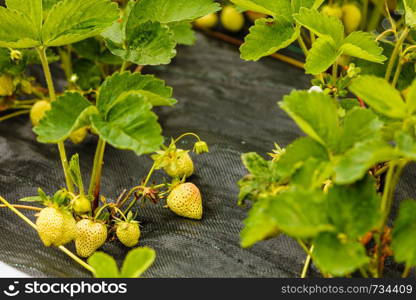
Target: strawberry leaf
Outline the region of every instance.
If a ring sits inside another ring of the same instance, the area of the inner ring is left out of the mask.
[[[305,91],[294,91],[289,95],[285,96],[283,100],[280,104],[281,108],[289,114],[303,131],[311,137],[323,145],[333,148],[336,144],[338,140],[339,132],[337,112],[337,108],[333,99],[328,95],[315,92],[309,93]]]
[[[401,96],[400,92],[394,88],[384,79],[373,76],[361,76],[352,82],[350,89],[353,93],[359,97],[373,109],[383,115],[392,118],[402,119],[407,117],[408,113],[406,105]]]
[[[126,257],[123,264],[121,271],[121,277],[126,278],[137,278],[141,276],[153,263],[156,257],[156,253],[153,249],[146,247],[137,248],[129,252]]]
[[[292,12],[290,0],[230,0],[235,4],[245,10],[249,10],[261,13],[272,16],[284,16],[287,18],[291,18],[291,14]]]
[[[137,73],[132,74],[128,71],[123,73],[117,73],[106,79],[106,80],[102,85],[99,91],[99,96],[97,102],[97,106],[101,113],[105,117],[114,104],[124,97],[128,94],[139,94],[146,98],[149,103],[153,106],[172,105],[176,103],[175,99],[171,98],[172,94],[172,88],[165,85],[164,81],[157,78],[152,75],[144,75]]]
[[[415,28],[416,26],[416,1],[414,0],[404,0],[405,14],[405,20],[407,25],[413,28]]]
[[[292,187],[291,189],[273,197],[270,214],[272,215],[276,222],[279,229],[290,236],[298,238],[309,238],[314,237],[321,232],[334,230],[334,228],[329,222],[326,212],[326,203],[325,194],[321,191],[306,190],[296,187]]]
[[[273,199],[272,197],[263,197],[258,200],[253,206],[250,211],[247,218],[244,221],[244,227],[240,234],[241,240],[241,246],[244,248],[250,247],[256,243],[263,240],[276,236],[279,232],[275,219],[271,216],[270,211],[270,206]]]
[[[358,31],[353,32],[343,40],[342,45],[340,48],[344,55],[347,55],[363,59],[372,62],[381,63],[386,60],[386,56],[382,55],[383,49],[377,45],[377,43],[374,38],[370,33]]]
[[[392,247],[394,254],[395,260],[400,263],[405,263],[409,266],[416,266],[416,241],[414,238],[414,234],[416,227],[416,200],[406,200],[401,203],[400,207],[399,214],[395,222],[393,230],[392,243]]]
[[[343,276],[352,273],[358,268],[369,262],[369,259],[366,255],[364,246],[355,240],[351,240],[341,241],[335,233],[323,232],[314,241],[314,250],[312,254],[314,262],[323,274],[331,274],[337,276]]]
[[[186,21],[182,22],[170,23],[168,26],[173,33],[175,41],[179,44],[188,45],[190,45],[189,46],[194,44],[196,40],[196,36],[194,31],[192,28],[192,24]]]
[[[93,274],[95,278],[119,278],[120,276],[117,264],[113,257],[103,252],[96,252],[89,258],[88,259],[88,264],[93,267],[94,271]]]
[[[341,51],[337,50],[333,43],[329,38],[322,37],[317,39],[308,53],[305,65],[305,69],[307,74],[319,74],[326,71],[329,67],[335,63],[341,54]]]
[[[406,97],[406,105],[408,110],[410,114],[414,114],[416,111],[416,80],[414,80],[410,86]]]
[[[183,21],[190,21],[214,12],[218,11],[220,8],[219,4],[211,0],[174,0],[176,1],[168,0],[141,0],[136,4],[132,10],[131,15],[138,22],[155,21],[164,24]]]
[[[117,4],[113,3],[109,0],[65,0],[57,3],[50,11],[43,25],[42,36],[43,45],[48,46],[60,46],[77,42],[90,37],[97,35],[116,21],[119,16]]]
[[[343,40],[344,36],[344,27],[342,23],[338,18],[321,14],[317,10],[313,9],[308,9],[304,7],[300,9],[299,13],[294,15],[295,20],[302,25],[320,37],[323,36],[329,37],[333,40],[335,44],[339,44]]]
[[[91,115],[91,122],[93,127],[106,142],[119,149],[132,150],[138,155],[154,152],[162,145],[164,140],[161,134],[161,128],[157,120],[157,116],[151,111],[152,106],[145,97],[139,94],[127,94],[118,98],[111,106],[103,100],[98,103],[98,107],[101,113],[100,115]],[[104,109],[107,109],[104,114],[103,111]]]
[[[255,25],[250,28],[250,33],[245,37],[245,42],[241,47],[241,57],[246,60],[252,60],[256,61],[262,57],[269,55],[277,51],[290,45],[296,39],[299,34],[299,28],[295,28],[292,23],[283,17],[278,17],[274,19],[260,19],[256,20]]]
[[[331,188],[328,193],[328,212],[330,220],[336,227],[338,232],[346,234],[350,238],[357,239],[361,237],[366,233],[370,231],[377,226],[380,220],[379,209],[380,201],[380,197],[377,193],[375,181],[371,176],[366,176],[363,180],[358,182],[353,185],[336,185]]]
[[[21,48],[27,48],[39,46],[41,44],[40,40],[39,33],[33,23],[31,17],[19,11],[5,8],[0,5],[0,47]],[[14,30],[9,30],[12,28]]]
[[[89,125],[89,116],[98,113],[96,108],[86,99],[81,94],[68,92],[58,98],[56,101],[52,102],[52,109],[46,113],[45,117],[41,120],[39,125],[34,128],[34,132],[38,135],[38,141],[44,143],[57,143],[63,141],[69,137],[71,133],[80,128]]]
[[[42,0],[6,0],[7,9],[19,11],[28,17],[31,21],[34,28],[38,35],[40,35],[43,20],[42,7]]]
[[[324,1],[325,0],[292,0],[291,2],[293,13],[298,13],[301,8],[301,7],[317,9],[321,6]]]
[[[370,168],[379,163],[385,162],[390,160],[400,158],[399,154],[391,145],[384,141],[378,139],[374,139],[358,143],[350,150],[345,153],[336,163],[334,168],[336,175],[334,181],[339,184],[349,184],[354,182],[363,178]]]

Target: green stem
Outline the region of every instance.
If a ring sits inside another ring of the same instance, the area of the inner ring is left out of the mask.
[[[0,122],[10,119],[14,117],[15,117],[25,114],[29,114],[30,112],[30,110],[21,110],[10,114],[8,114],[4,116],[0,117]]]
[[[333,64],[332,69],[332,77],[334,85],[335,85],[337,80],[338,74],[338,63],[337,61]]]
[[[0,201],[8,208],[12,211],[25,222],[35,230],[37,231],[37,226],[29,219],[19,211],[12,205],[7,201],[4,198],[0,197]],[[75,255],[73,253],[63,246],[59,246],[58,248],[78,263],[89,271],[93,273],[94,273],[94,269],[88,264]]]
[[[407,36],[409,32],[409,28],[407,26],[402,33],[396,44],[389,61],[387,67],[385,77],[386,80],[389,81],[397,58],[399,54],[403,43]]]
[[[150,179],[156,168],[156,163],[153,163],[152,167],[149,172],[144,182],[143,187],[146,187]],[[133,199],[127,208],[124,212],[125,216],[131,210],[136,203],[138,199],[136,196],[135,199]]]
[[[302,270],[301,277],[302,278],[306,278],[309,267],[311,262],[313,249],[314,249],[314,245],[312,245],[309,250],[309,253],[306,258],[305,263]]]
[[[62,67],[64,71],[67,81],[70,87],[70,88],[74,88],[75,86],[71,80],[72,74],[73,76],[72,61],[72,49],[71,45],[67,45],[65,48],[67,49],[60,49],[59,51],[61,59]]]
[[[404,61],[401,59],[399,59],[399,61],[393,78],[392,85],[394,87],[396,87],[398,81],[404,64]]]
[[[174,141],[175,144],[185,137],[187,136],[191,136],[195,137],[198,141],[199,142],[201,141],[200,137],[196,134],[191,132],[189,133],[185,133],[181,135],[177,138]]]
[[[400,176],[404,168],[407,163],[406,161],[401,162],[397,161],[390,161],[389,168],[387,172],[385,186],[384,188],[380,207],[382,219],[378,232],[377,247],[376,255],[377,271],[377,276],[379,279],[382,275],[382,242],[384,229],[387,223],[388,215],[389,217],[394,198],[394,194],[395,188],[400,178]]]
[[[121,73],[125,71],[128,66],[128,61],[123,61],[123,65],[122,63],[119,73]]]
[[[56,101],[56,94],[49,65],[46,54],[46,47],[40,47],[36,48],[38,52],[41,62],[45,75],[45,77],[49,91],[50,101]],[[58,142],[58,147],[60,155],[66,181],[67,185],[68,191],[74,193],[74,188],[72,180],[69,174],[69,166],[68,161],[66,155],[64,143],[63,141]]]
[[[308,54],[308,50],[304,41],[301,35],[299,33],[297,40],[305,56],[309,55]]]
[[[369,0],[363,0],[363,7],[362,18],[360,26],[361,30],[363,30],[364,32],[367,23],[368,13]]]
[[[405,268],[401,276],[403,278],[407,278],[409,275],[411,269],[411,265],[407,264],[406,264]]]
[[[38,47],[40,48],[36,48],[38,52],[41,62],[45,75],[45,77],[49,91],[50,101],[55,101],[56,99],[56,94],[54,85],[49,65],[46,54],[46,47]]]
[[[110,206],[110,204],[106,204],[102,206],[97,212],[94,217],[94,221],[95,220],[100,216],[104,209]]]
[[[93,197],[93,210],[95,210],[98,206],[98,201],[100,189],[100,185],[104,155],[106,143],[103,139],[99,138],[94,158],[94,162],[91,176],[89,188],[88,193],[89,196]]]

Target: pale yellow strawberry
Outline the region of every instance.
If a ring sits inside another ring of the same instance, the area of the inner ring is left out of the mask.
[[[346,4],[342,6],[342,12],[343,12],[342,16],[342,20],[344,24],[346,33],[348,34],[358,29],[359,26],[361,22],[362,16],[360,9],[355,5],[353,4]]]
[[[137,222],[131,221],[133,222],[119,222],[117,225],[116,234],[121,243],[127,247],[133,247],[138,244],[139,239],[141,234],[139,225]]]
[[[83,127],[73,132],[69,137],[73,144],[78,144],[82,143],[85,139],[88,133],[88,127]]]
[[[83,219],[76,224],[76,234],[75,245],[77,253],[80,257],[87,257],[91,256],[94,252],[104,244],[107,238],[107,228],[105,224],[87,219]]]
[[[169,195],[167,199],[167,206],[176,214],[183,217],[194,219],[201,219],[203,214],[202,199],[200,192],[197,186],[192,183],[183,183],[174,188]]]
[[[36,220],[37,230],[40,237],[45,246],[59,246],[67,244],[75,238],[75,225],[76,223],[71,213],[54,207],[48,207],[41,210]]]
[[[7,75],[1,75],[0,78],[0,96],[10,96],[12,95],[14,91],[14,87],[13,78]]]
[[[181,178],[185,177],[189,177],[193,174],[194,170],[194,165],[192,159],[189,154],[188,152],[180,152],[185,150],[179,150],[179,154],[175,156],[172,160],[164,169],[167,174],[172,177],[177,177]]]
[[[40,100],[42,101],[38,101],[32,106],[30,114],[30,118],[33,126],[37,126],[42,118],[45,116],[46,112],[50,110],[51,108],[51,103],[45,100]]]
[[[218,21],[218,17],[216,13],[212,13],[195,20],[195,25],[201,28],[211,28],[217,25]]]

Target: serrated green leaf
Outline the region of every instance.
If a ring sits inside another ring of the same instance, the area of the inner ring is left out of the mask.
[[[281,177],[285,179],[291,176],[297,169],[301,167],[308,158],[315,158],[322,161],[329,161],[328,151],[319,143],[309,137],[303,137],[298,139],[291,144],[287,147],[285,152],[276,163],[276,167],[277,172]]]
[[[64,1],[62,0],[42,0],[42,8],[45,13],[46,10],[46,12],[50,10],[53,6],[59,2]]]
[[[392,248],[394,253],[394,257],[397,262],[401,263],[405,263],[409,266],[416,266],[416,240],[414,237],[416,230],[416,200],[406,200],[401,203],[399,213],[397,218],[394,224],[393,230],[392,241]]]
[[[352,82],[350,86],[351,91],[369,105],[373,109],[386,117],[402,119],[408,116],[406,104],[404,102],[399,92],[394,88],[385,80],[378,77],[366,75],[367,76],[361,76]]]
[[[141,276],[153,263],[156,257],[156,253],[153,249],[146,247],[137,248],[129,252],[126,257],[123,264],[121,271],[121,277],[126,278],[137,278]]]
[[[255,25],[250,28],[250,33],[246,36],[244,44],[240,48],[242,58],[246,60],[252,60],[256,61],[262,57],[269,55],[277,51],[290,45],[296,39],[299,34],[299,28],[295,28],[292,23],[283,17],[278,17],[274,19],[260,19],[256,20]]]
[[[113,24],[119,18],[119,12],[117,4],[107,0],[64,0],[55,5],[50,11],[43,25],[42,38],[43,45],[48,46],[60,46],[77,42],[84,39],[97,35]]]
[[[416,27],[416,1],[414,0],[404,0],[405,14],[405,20],[407,25],[413,28]]]
[[[340,49],[344,55],[348,55],[354,57],[377,63],[381,63],[385,61],[386,57],[382,54],[383,48],[379,47],[372,34],[365,32],[355,31],[345,38],[342,43]]]
[[[96,252],[89,258],[88,259],[88,264],[93,267],[94,271],[93,274],[95,278],[119,278],[120,276],[117,264],[113,257],[103,252]]]
[[[289,19],[291,18],[291,5],[290,0],[230,0],[235,4],[245,10],[249,10],[261,13],[272,16],[283,16]]]
[[[118,101],[129,93],[134,93],[143,95],[148,101],[148,102],[154,106],[161,105],[162,99],[164,103],[174,104],[177,100],[172,99],[172,88],[165,85],[164,81],[152,75],[144,75],[137,73],[132,74],[129,72],[116,73],[110,77],[108,77],[99,90],[99,96],[97,102],[97,107],[105,118],[108,112]]]
[[[306,73],[316,75],[325,72],[329,67],[335,63],[341,54],[342,54],[340,50],[337,50],[333,43],[330,39],[324,37],[320,37],[322,38],[317,39],[308,53],[306,58],[305,69]]]
[[[194,44],[196,40],[196,37],[195,32],[192,28],[192,24],[189,22],[184,21],[186,22],[182,22],[172,23],[168,25],[170,29],[173,33],[175,41],[179,44],[187,45],[189,46]]]
[[[337,109],[333,99],[328,95],[321,93],[314,92],[310,93],[305,91],[294,91],[289,95],[285,96],[283,100],[280,104],[281,108],[286,111],[303,131],[308,135],[320,143],[332,149],[336,145],[340,132],[338,124]]]
[[[309,9],[304,7],[299,10],[299,13],[294,15],[295,20],[300,24],[308,29],[320,37],[323,36],[332,38],[335,47],[338,44],[343,40],[344,36],[344,27],[342,23],[338,18],[324,15],[320,13],[315,9]]]
[[[251,174],[255,176],[266,176],[268,175],[269,165],[268,161],[267,161],[262,157],[256,153],[252,152],[253,153],[246,153],[242,155],[242,160],[244,165]]]
[[[328,214],[331,221],[336,227],[338,232],[345,234],[350,238],[355,239],[359,239],[366,233],[372,230],[379,224],[380,220],[379,208],[381,200],[379,195],[377,193],[375,181],[371,176],[367,175],[364,179],[352,185],[336,185],[330,188],[328,195]]]
[[[334,181],[339,184],[349,184],[354,182],[363,178],[370,168],[377,164],[399,158],[399,155],[391,145],[384,141],[376,139],[372,140],[368,140],[361,143],[357,143],[353,148],[345,153],[336,163],[334,169],[336,175]]]
[[[383,126],[383,122],[380,121],[376,114],[375,114],[370,110],[362,108],[356,107],[348,111],[343,121],[342,131],[340,139],[339,138],[338,152],[342,153],[348,150],[353,147],[355,143],[364,141],[369,139],[373,139],[381,135],[381,130]]]
[[[306,159],[302,166],[298,168],[292,176],[290,182],[292,186],[298,186],[302,187],[306,189],[310,189],[321,188],[324,181],[331,177],[332,172],[332,166],[331,162],[318,159],[314,157],[309,157],[311,158]]]
[[[168,64],[176,54],[175,48],[177,44],[175,38],[174,33],[170,30],[168,26],[155,22],[150,21],[148,22],[139,24],[136,26],[132,25],[132,21],[128,23],[126,31],[126,49],[122,52],[114,50],[111,43],[107,43],[110,51],[126,60],[133,62],[140,65],[151,65]]]
[[[317,9],[321,6],[324,1],[325,0],[293,0],[291,1],[292,9],[293,13],[298,13],[301,7]]]
[[[38,46],[42,43],[40,43],[39,33],[35,27],[33,26],[33,22],[29,16],[18,11],[4,8],[5,7],[0,6],[0,47],[21,48],[29,48]]]
[[[6,0],[6,4],[8,9],[16,10],[22,13],[28,17],[31,20],[32,24],[39,37],[41,31],[43,18],[42,20],[43,13],[42,15],[42,0]]]
[[[355,241],[341,241],[335,233],[324,232],[320,234],[314,241],[314,250],[312,254],[314,262],[323,274],[330,274],[336,276],[343,276],[351,273],[369,262],[369,259],[366,255],[364,246]]]
[[[134,151],[138,155],[147,154],[158,150],[163,143],[164,139],[161,135],[161,128],[157,120],[156,114],[151,111],[152,105],[147,101],[145,97],[139,94],[128,94],[124,97],[121,97],[109,107],[102,99],[97,108],[101,109],[101,115],[92,115],[91,120],[92,126],[98,133],[103,140],[115,147],[119,149],[130,150]],[[108,108],[105,114],[103,113],[103,107]]]
[[[327,218],[326,209],[325,196],[323,192],[319,190],[312,191],[308,190],[304,190],[296,187],[282,193],[276,196],[272,199],[270,213],[276,221],[278,226],[281,231],[292,237],[299,238],[310,238],[316,236],[321,232],[334,230],[334,228],[329,222]]]
[[[190,21],[217,11],[220,10],[219,4],[211,0],[177,0],[173,1],[169,0],[140,0],[134,7],[131,12],[131,17],[137,20],[137,22],[155,21],[164,24],[183,21]]]
[[[71,133],[80,128],[89,125],[89,119],[90,115],[98,113],[96,108],[86,99],[81,94],[74,92],[68,92],[58,98],[56,101],[52,102],[52,109],[46,113],[45,117],[41,120],[39,125],[34,128],[34,132],[38,135],[38,141],[44,143],[57,143],[65,140],[69,137]]]
[[[256,202],[250,210],[248,216],[244,221],[244,227],[240,234],[241,242],[241,246],[244,248],[250,247],[256,243],[269,238],[277,236],[279,232],[275,219],[270,215],[270,205],[272,200],[273,202],[273,197],[263,197]]]

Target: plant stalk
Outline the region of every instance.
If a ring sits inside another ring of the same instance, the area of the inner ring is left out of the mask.
[[[30,112],[30,110],[21,110],[14,112],[10,114],[8,114],[4,116],[0,117],[0,122],[10,119],[14,117],[21,116],[19,115],[29,114]]]
[[[387,66],[385,77],[386,80],[389,81],[397,58],[399,55],[402,45],[406,38],[409,32],[409,28],[407,27],[406,26],[400,37],[397,41],[394,49],[391,56]]]
[[[49,65],[46,54],[46,47],[40,47],[36,48],[38,52],[44,72],[49,92],[50,100],[51,102],[56,100],[56,94]],[[74,186],[71,178],[69,174],[69,166],[65,150],[64,142],[58,142],[58,147],[63,168],[68,191],[72,193],[74,192]]]
[[[93,206],[92,204],[93,212],[98,206],[98,202],[100,191],[100,186],[102,171],[102,169],[104,161],[104,155],[105,151],[106,143],[103,139],[99,138],[94,158],[94,162],[89,186],[88,195],[93,198]]]

